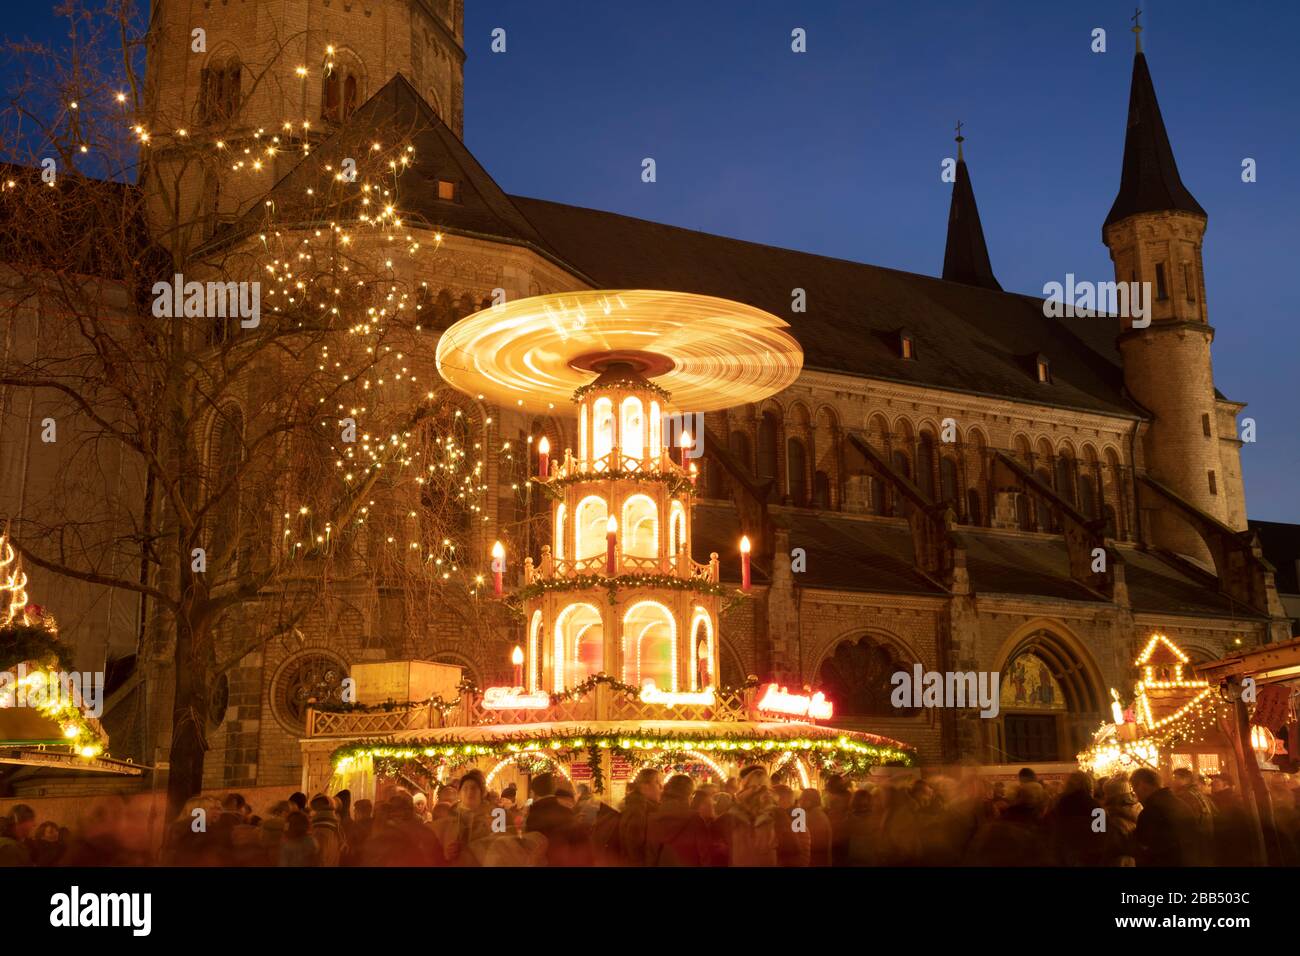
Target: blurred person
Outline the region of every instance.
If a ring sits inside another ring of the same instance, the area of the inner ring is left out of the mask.
[[[590,786],[586,784],[579,784],[577,790],[577,799],[575,809],[579,821],[585,826],[589,828],[594,825],[599,807],[599,801],[595,799]]]
[[[319,865],[319,848],[311,833],[311,825],[309,817],[300,810],[295,809],[287,815],[284,838],[281,843],[278,863],[279,867],[314,867]]]
[[[66,852],[67,847],[59,828],[58,824],[52,821],[46,821],[35,830],[29,847],[32,858],[32,864],[36,866],[53,866],[58,865]]]
[[[6,817],[0,817],[0,867],[16,867],[33,865],[33,859],[30,843],[30,839],[36,827],[35,812],[27,804],[15,804]]]
[[[775,797],[770,788],[768,774],[762,766],[749,765],[741,769],[739,777],[739,788],[725,819],[725,827],[729,848],[729,865],[735,867],[765,866],[774,868],[777,864],[776,831],[778,809]]]
[[[1077,771],[1068,775],[1060,796],[1045,818],[1053,859],[1059,865],[1072,867],[1101,865],[1104,850],[1105,834],[1094,830],[1095,812],[1100,807],[1092,795],[1092,783],[1087,774]]]
[[[1014,800],[1001,817],[987,822],[975,836],[969,849],[967,862],[982,866],[1010,867],[1015,866],[1047,866],[1050,862],[1042,821],[1047,798],[1045,788],[1038,782],[1026,782],[1017,787]]]
[[[823,808],[821,794],[816,788],[805,788],[800,795],[798,805],[806,814],[806,823],[810,838],[810,867],[827,867],[832,865],[832,830],[829,817]]]
[[[702,865],[708,867],[726,867],[728,862],[728,845],[723,826],[715,807],[717,787],[705,786],[698,789],[691,800],[691,808],[701,820],[704,845],[702,851]]]
[[[308,799],[306,794],[299,791],[293,793],[289,796],[288,801],[295,809],[306,814],[308,810]]]
[[[865,789],[852,792],[850,807],[850,814],[847,826],[848,842],[846,865],[855,866],[872,866],[877,864],[877,826],[873,814],[873,794]]]
[[[311,814],[310,819],[312,836],[319,850],[318,865],[326,867],[335,867],[339,865],[345,846],[341,826],[331,798],[323,794],[316,794],[309,803]]]
[[[1193,819],[1193,840],[1189,849],[1193,853],[1188,865],[1214,865],[1214,830],[1216,813],[1214,803],[1201,787],[1199,777],[1189,768],[1181,767],[1173,771],[1170,790],[1191,811]]]
[[[778,812],[775,816],[775,835],[777,847],[777,864],[782,867],[806,867],[810,865],[811,857],[811,835],[806,825],[802,822],[797,825],[796,821],[802,818],[795,812],[798,808],[797,798],[792,787],[785,784],[779,784],[772,787],[772,792],[777,802]]]
[[[645,862],[647,866],[666,867],[699,867],[704,865],[708,851],[707,829],[700,815],[692,809],[691,802],[694,790],[694,782],[687,774],[673,775],[664,785],[657,808],[650,812],[647,822],[645,841]]]
[[[1103,866],[1135,867],[1134,835],[1139,809],[1137,798],[1125,777],[1118,775],[1105,780],[1103,784],[1103,806],[1106,822],[1103,844]]]
[[[661,772],[653,768],[643,767],[637,774],[630,785],[619,823],[619,844],[622,857],[629,865],[645,865],[646,860],[647,832],[650,815],[658,810],[663,788]]]
[[[63,865],[74,866],[133,866],[146,865],[151,862],[146,848],[128,838],[127,801],[120,794],[97,798],[78,823],[77,832],[70,845]],[[224,852],[218,849],[214,863],[224,863]]]
[[[1195,833],[1195,818],[1191,810],[1164,785],[1159,774],[1150,768],[1142,767],[1132,773],[1129,783],[1141,806],[1134,832],[1135,857],[1137,867],[1165,867],[1190,865],[1190,861],[1199,855],[1190,845]]]
[[[848,864],[850,832],[852,792],[843,776],[836,774],[826,777],[824,807],[831,829],[831,853],[832,865],[843,866]]]
[[[475,769],[467,772],[461,780],[457,793],[458,800],[449,813],[435,821],[430,825],[441,846],[443,857],[450,866],[481,866],[479,853],[483,851],[482,842],[493,835],[490,809],[485,800],[486,782],[481,771]]]

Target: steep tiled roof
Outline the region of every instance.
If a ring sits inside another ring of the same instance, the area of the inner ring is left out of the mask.
[[[552,252],[601,286],[612,288],[654,288],[714,295],[754,305],[789,321],[805,353],[805,367],[1131,417],[1141,414],[1123,393],[1121,364],[1113,341],[1120,330],[1118,320],[1107,318],[1045,319],[1041,300],[888,269],[718,236],[610,213],[524,197],[514,197],[514,203],[542,235]],[[1030,357],[1039,352],[1052,361],[1053,384],[1036,382]],[[917,344],[915,361],[900,358],[897,343],[899,329],[909,329]],[[807,312],[791,314],[792,289],[806,290]]]
[[[1205,212],[1181,181],[1144,54],[1139,50],[1134,60],[1120,188],[1105,222],[1106,226],[1140,212],[1179,210],[1206,216]]]

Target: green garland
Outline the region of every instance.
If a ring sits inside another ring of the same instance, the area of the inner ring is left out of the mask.
[[[0,630],[0,670],[8,670],[25,661],[35,661],[59,671],[70,672],[73,668],[65,647],[48,628],[33,625],[19,624]]]
[[[587,756],[587,765],[590,771],[593,791],[598,794],[605,792],[605,784],[603,772],[603,764],[600,746],[593,744],[588,747]]]
[[[649,588],[688,591],[710,596],[727,596],[730,590],[720,583],[711,582],[696,578],[682,578],[661,574],[623,574],[612,577],[598,574],[583,574],[568,578],[554,578],[536,582],[519,589],[507,600],[508,604],[518,605],[547,593],[559,593],[602,588],[606,590],[611,604],[617,603],[617,592],[621,589]]]
[[[457,687],[458,696],[449,701],[436,694],[424,700],[399,702],[392,699],[376,704],[347,703],[330,701],[316,702],[312,703],[312,708],[320,712],[343,713],[363,713],[394,712],[400,710],[411,710],[431,705],[444,717],[459,706],[467,694],[472,696],[478,694],[478,689],[471,678],[466,677],[460,681]]]
[[[643,378],[636,379],[623,379],[602,381],[598,379],[579,387],[574,391],[572,399],[575,403],[580,402],[585,395],[594,390],[599,386],[599,390],[614,389],[621,389],[629,391],[647,391],[658,396],[666,404],[670,399],[672,394],[662,387]]]
[[[640,689],[632,685],[627,684],[602,672],[589,677],[579,684],[561,691],[550,694],[550,701],[553,706],[568,701],[580,699],[586,696],[597,686],[603,684],[610,686],[615,691],[623,694],[630,700],[634,701],[639,699]]]
[[[504,757],[539,752],[556,757],[587,751],[590,761],[590,747],[632,752],[639,750],[696,750],[741,755],[748,761],[792,751],[811,757],[830,755],[849,773],[863,773],[873,767],[887,765],[912,766],[916,754],[904,745],[871,735],[870,742],[847,736],[810,736],[780,740],[756,737],[745,733],[706,734],[701,732],[639,731],[635,734],[599,732],[512,734],[468,744],[448,735],[398,745],[382,739],[364,740],[341,746],[332,752],[331,761],[336,770],[359,758],[411,760],[423,756]]]
[[[664,484],[672,498],[680,498],[694,493],[694,485],[688,477],[672,472],[649,472],[613,470],[599,473],[589,472],[579,472],[560,478],[543,480],[534,476],[529,480],[543,489],[555,500],[563,500],[562,488],[572,484],[589,484],[612,480],[616,481],[655,482]]]

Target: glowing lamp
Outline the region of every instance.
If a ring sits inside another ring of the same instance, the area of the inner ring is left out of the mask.
[[[1267,762],[1274,752],[1275,738],[1272,732],[1266,727],[1256,725],[1251,727],[1251,747],[1255,752],[1260,762]]]
[[[691,462],[688,467],[690,484],[694,487],[698,476],[698,469],[695,463]]]
[[[496,541],[491,549],[492,559],[492,567],[494,579],[494,594],[499,597],[503,594],[503,576],[505,564],[505,549],[500,541]]]
[[[550,447],[548,437],[542,436],[539,441],[538,446],[538,454],[539,458],[538,469],[539,478],[543,480],[547,480],[549,473],[549,457]]]
[[[607,524],[607,574],[612,576],[616,574],[616,550],[617,524],[616,518],[610,514]]]
[[[751,560],[750,556],[751,546],[748,536],[742,536],[740,544],[742,571],[742,591],[750,591],[752,582],[751,577]]]
[[[521,647],[516,645],[513,650],[511,656],[511,661],[514,668],[514,684],[518,686],[522,685],[522,669],[524,662],[524,653]]]
[[[1111,691],[1112,701],[1111,706],[1113,721],[1115,725],[1123,724],[1125,721],[1123,708],[1116,691],[1112,687]]]

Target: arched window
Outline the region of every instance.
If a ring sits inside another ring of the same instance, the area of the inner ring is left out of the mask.
[[[906,478],[911,478],[911,470],[909,458],[903,450],[894,450],[892,457],[892,463],[895,471]],[[903,496],[895,492],[890,495],[892,499],[892,512],[894,517],[904,517]]]
[[[592,459],[597,460],[610,454],[613,447],[614,437],[614,417],[612,401],[606,397],[601,397],[594,403],[592,411],[593,427],[593,442]]]
[[[814,473],[813,492],[813,507],[822,510],[831,510],[831,484],[829,475],[824,471],[820,470]]]
[[[539,665],[542,650],[541,646],[542,612],[538,610],[533,613],[530,624],[529,635],[527,690],[531,692],[536,691],[539,686]]]
[[[935,496],[934,476],[935,456],[935,448],[933,435],[928,432],[922,432],[919,443],[916,471],[916,484],[921,491],[928,499],[933,500]]]
[[[652,401],[650,405],[649,432],[649,444],[648,457],[657,460],[662,452],[662,411],[658,401]]]
[[[624,399],[621,408],[621,418],[620,441],[623,456],[639,461],[644,457],[646,436],[643,405],[640,399],[633,396]]]
[[[554,556],[557,560],[562,560],[565,554],[564,545],[566,510],[565,503],[560,503],[556,509],[553,550]]]
[[[1092,518],[1096,516],[1096,499],[1092,477],[1088,475],[1080,475],[1078,479],[1079,491],[1079,508],[1085,517]]]
[[[654,601],[641,601],[631,606],[625,614],[623,624],[624,682],[640,688],[648,680],[653,680],[659,689],[677,691],[675,621],[666,606]]]
[[[891,699],[894,688],[891,677],[898,671],[912,672],[912,662],[903,660],[891,645],[864,635],[859,639],[843,641],[819,668],[818,684],[834,705],[837,716],[912,716],[920,711],[914,707],[895,708]]]
[[[686,548],[686,530],[685,509],[680,501],[673,501],[670,507],[670,555],[675,557]]]
[[[606,552],[607,538],[608,506],[604,499],[598,496],[589,496],[581,501],[577,507],[575,515],[575,559],[582,560],[600,556]]]
[[[868,478],[868,484],[871,513],[880,516],[888,516],[889,508],[886,498],[885,485],[879,477],[873,475]]]
[[[1056,490],[1066,501],[1072,505],[1076,503],[1074,480],[1075,470],[1073,458],[1063,454],[1057,458],[1055,467],[1056,479]]]
[[[214,55],[200,73],[199,122],[210,125],[217,125],[231,121],[237,116],[241,102],[241,66],[238,57],[232,53]]]
[[[1043,497],[1035,495],[1034,500],[1035,508],[1036,530],[1040,532],[1049,532],[1054,530],[1054,524],[1052,512],[1047,500]],[[1046,469],[1040,469],[1036,474],[1041,482],[1049,487],[1052,483],[1051,476]]]
[[[747,471],[752,470],[754,466],[749,438],[744,432],[734,431],[730,433],[728,445],[731,453]]]
[[[787,439],[787,486],[791,503],[799,507],[807,506],[806,452],[803,442],[796,438]]]
[[[555,625],[554,669],[554,690],[557,692],[580,683],[603,670],[603,624],[599,610],[591,604],[581,603],[567,606],[559,614]]]
[[[658,556],[658,541],[657,510],[654,501],[646,495],[638,494],[629,497],[624,504],[622,520],[622,554],[634,557],[654,558]]]
[[[952,505],[955,510],[960,510],[961,503],[958,489],[957,470],[955,461],[948,457],[941,457],[940,462],[940,493],[941,501]]]
[[[692,689],[697,692],[715,684],[711,670],[713,656],[713,629],[711,619],[707,611],[702,607],[696,606],[693,612],[691,645],[693,649],[694,663],[692,670]]]
[[[327,123],[336,124],[347,120],[356,109],[363,94],[362,83],[363,76],[360,62],[350,53],[340,53],[331,56],[323,65],[321,118]]]
[[[982,524],[982,515],[981,496],[979,490],[971,487],[967,492],[967,499],[966,503],[967,507],[967,523],[978,526]]]
[[[775,413],[769,411],[763,413],[759,426],[758,441],[757,476],[761,479],[776,479],[778,454],[777,442],[779,431],[779,423]]]

